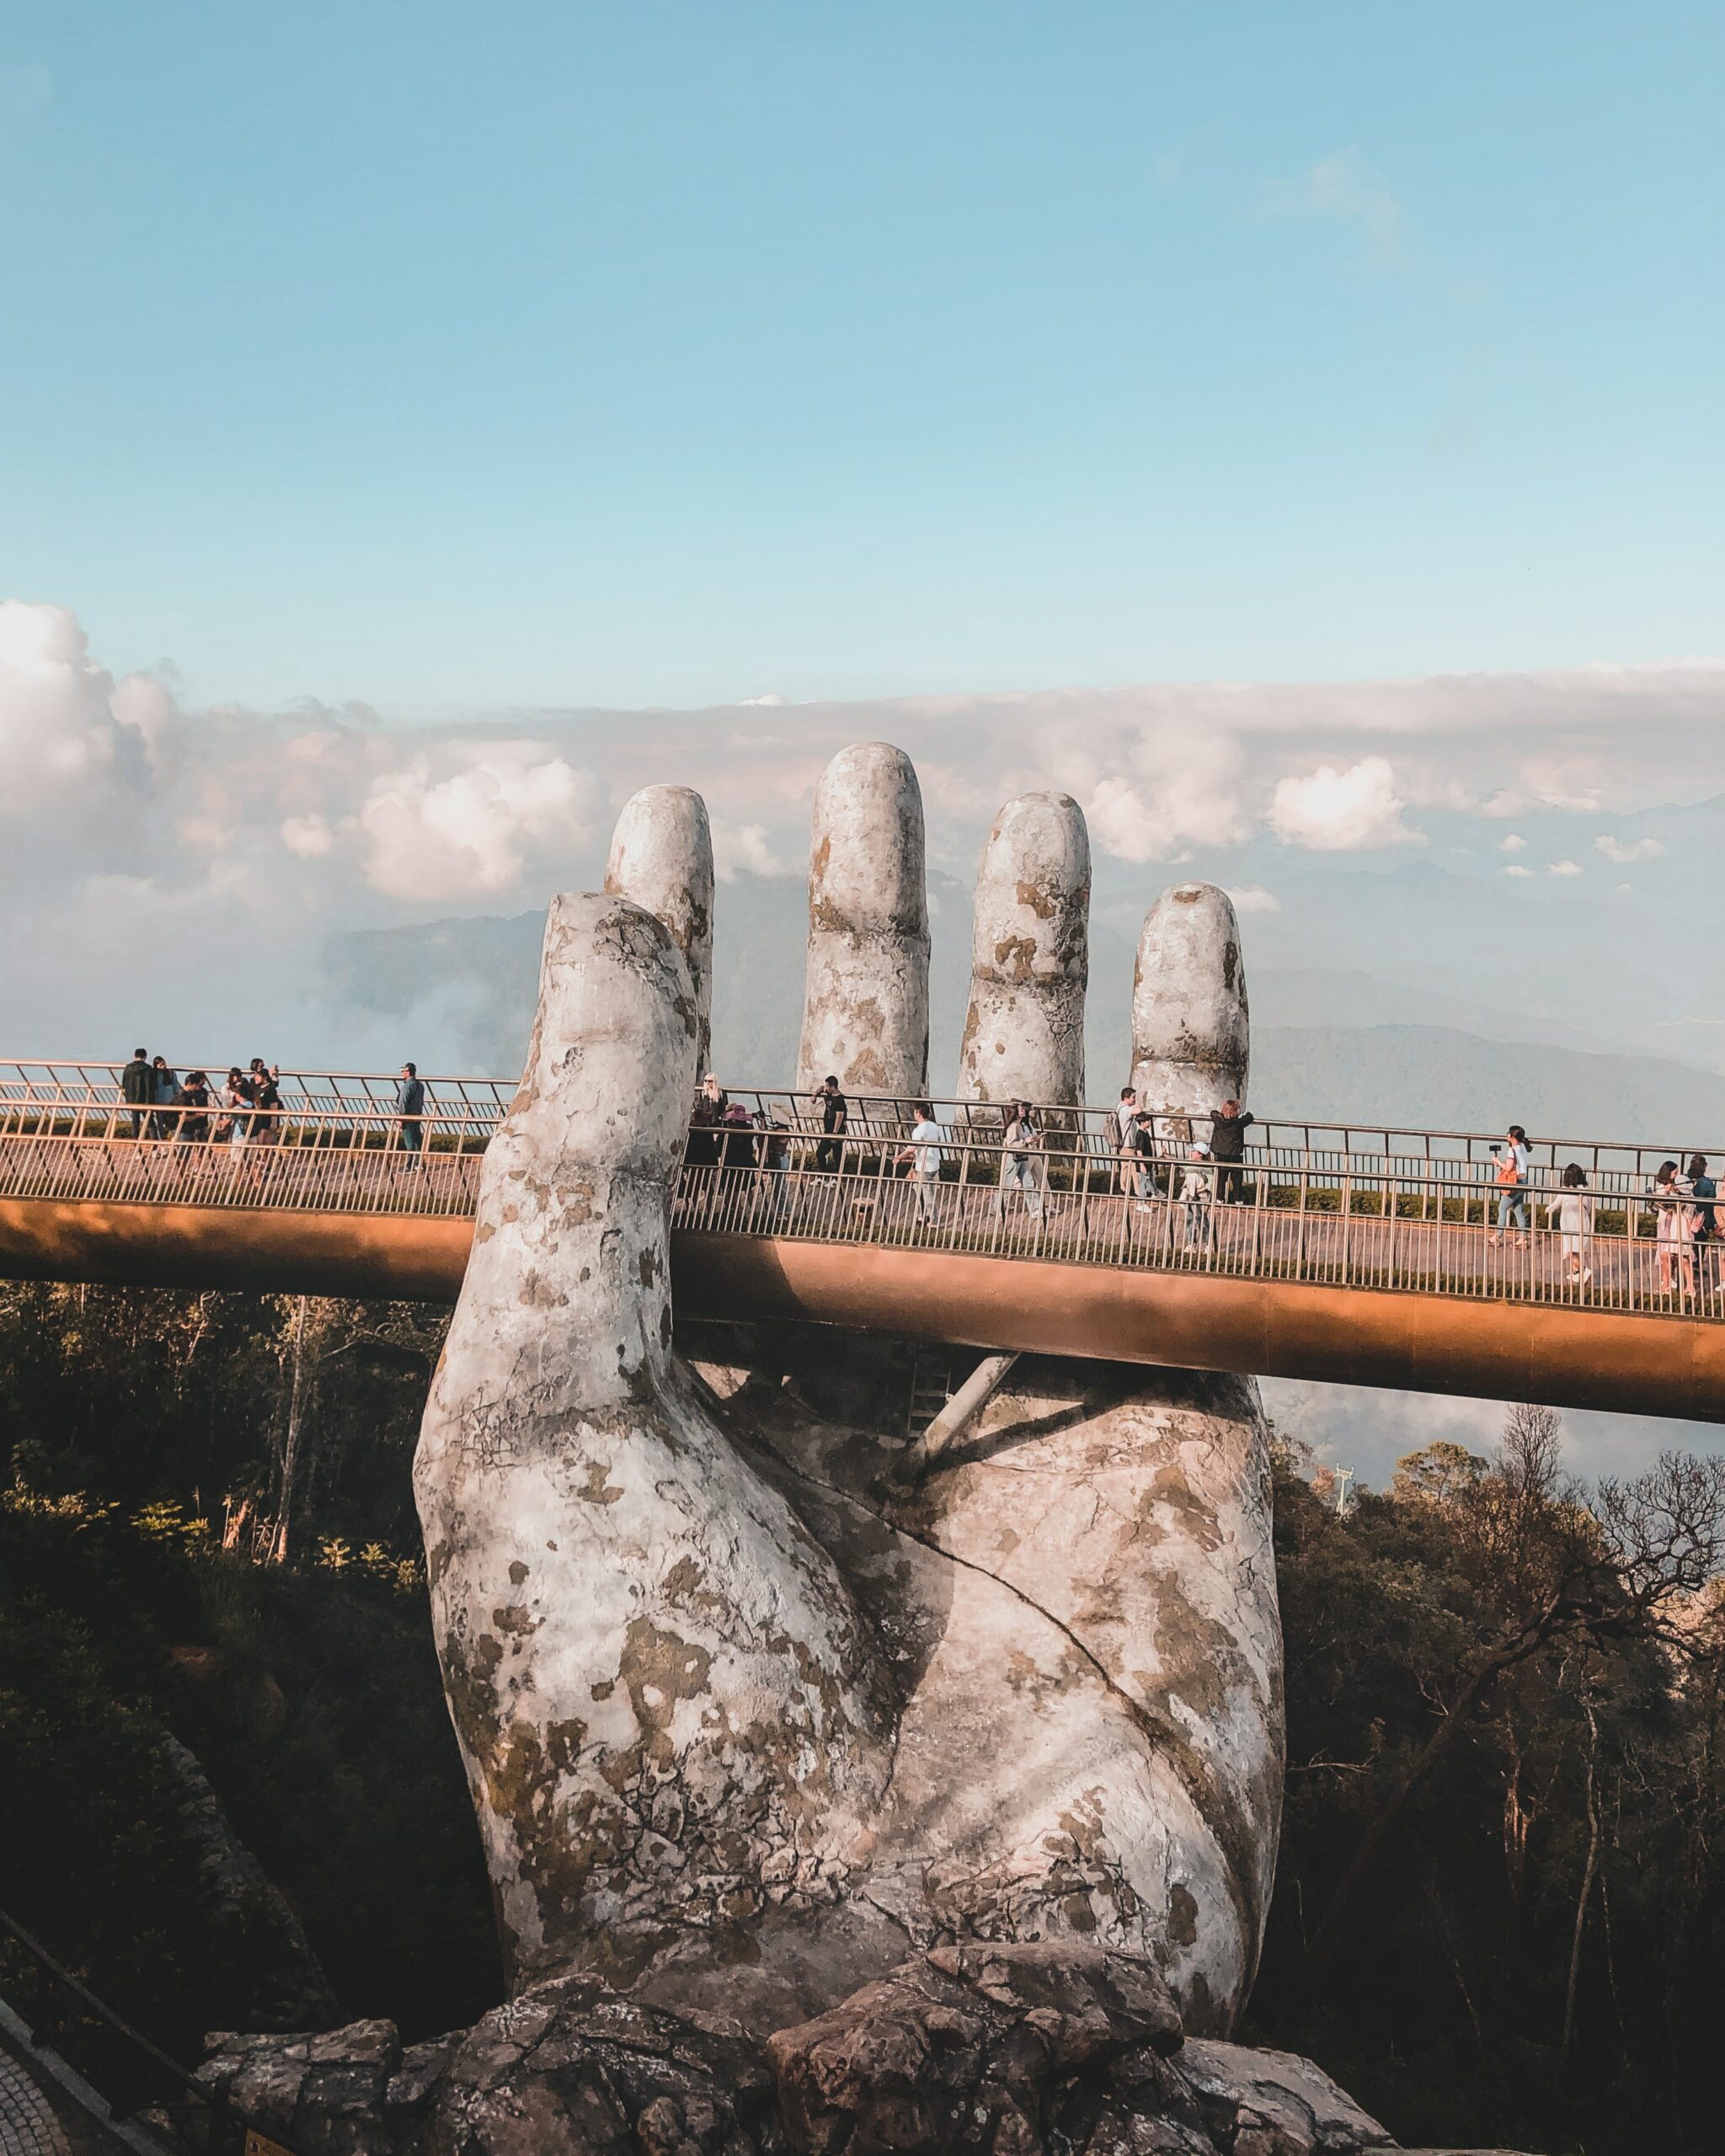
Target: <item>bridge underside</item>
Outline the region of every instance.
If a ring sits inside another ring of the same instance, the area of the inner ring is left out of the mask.
[[[1725,1422],[1725,1327],[1681,1317],[1397,1290],[792,1239],[677,1231],[671,1239],[677,1309],[686,1317],[741,1321],[803,1321],[975,1347],[1267,1375]],[[453,1302],[465,1270],[473,1227],[467,1217],[0,1199],[0,1275],[13,1278]]]

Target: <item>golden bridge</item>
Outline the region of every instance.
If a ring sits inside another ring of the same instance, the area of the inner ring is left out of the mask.
[[[1259,1119],[1231,1188],[1183,1162],[1191,1131],[1166,1117],[1139,1191],[1127,1187],[1111,1113],[1051,1107],[1027,1184],[1003,1187],[1001,1112],[976,1103],[938,1102],[939,1176],[906,1174],[911,1102],[853,1097],[843,1136],[825,1143],[809,1096],[753,1089],[734,1095],[755,1123],[693,1132],[672,1209],[672,1266],[680,1317],[811,1321],[1003,1352],[1039,1352],[1725,1421],[1725,1245],[1660,1235],[1672,1204],[1653,1192],[1658,1165],[1691,1147],[1543,1139],[1532,1147],[1528,1235],[1496,1236],[1497,1163],[1486,1135]],[[466,1266],[482,1159],[513,1088],[488,1079],[428,1078],[416,1148],[404,1147],[393,1077],[337,1073],[283,1076],[280,1111],[240,1116],[238,1144],[222,1112],[127,1106],[116,1065],[0,1064],[0,1277],[453,1301]],[[1563,1167],[1583,1170],[1591,1212],[1581,1276],[1570,1266],[1554,1210]]]

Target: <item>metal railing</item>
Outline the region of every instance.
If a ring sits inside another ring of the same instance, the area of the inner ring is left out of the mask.
[[[1210,1117],[1157,1116],[1150,1159],[1124,1156],[1113,1111],[1071,1107],[1042,1111],[1043,1138],[1021,1167],[1003,1148],[1004,1110],[977,1103],[933,1102],[942,1134],[939,1176],[920,1178],[904,1157],[916,1107],[910,1100],[852,1096],[842,1129],[829,1131],[819,1095],[748,1088],[729,1096],[734,1122],[693,1125],[672,1218],[686,1230],[918,1246],[1085,1264],[1123,1265],[1722,1318],[1721,1242],[1691,1232],[1705,1207],[1652,1188],[1661,1162],[1685,1164],[1693,1148],[1597,1140],[1535,1140],[1517,1219],[1497,1239],[1498,1140],[1477,1133],[1416,1131],[1266,1118],[1251,1125],[1239,1165],[1189,1158],[1191,1143],[1210,1137]],[[462,1216],[473,1211],[482,1155],[514,1090],[502,1081],[427,1077],[423,1113],[405,1119],[394,1112],[396,1079],[379,1074],[284,1074],[279,1111],[125,1103],[117,1064],[0,1064],[0,1197]],[[1566,1236],[1558,1210],[1562,1170],[1573,1162],[1588,1177],[1582,1231]]]
[[[1651,1180],[1663,1161],[1688,1154],[1632,1145],[1545,1141],[1522,1185],[1505,1192],[1493,1140],[1474,1134],[1375,1132],[1275,1120],[1253,1125],[1238,1164],[1192,1155],[1192,1144],[1209,1139],[1210,1118],[1156,1117],[1151,1154],[1124,1153],[1112,1115],[1092,1109],[1045,1110],[1040,1141],[1026,1150],[1005,1145],[1000,1107],[939,1104],[940,1145],[912,1144],[907,1102],[852,1102],[843,1131],[826,1132],[810,1097],[751,1092],[749,1123],[694,1128],[673,1211],[673,1225],[696,1232],[755,1235],[1461,1296],[1725,1320],[1725,1242],[1695,1232],[1702,1218],[1725,1231],[1725,1207],[1655,1193]],[[1584,1189],[1566,1193],[1561,1172],[1573,1161],[1589,1177]],[[1564,1198],[1581,1202],[1566,1222]]]
[[[242,2156],[250,2143],[246,2121],[232,2107],[225,2092],[201,2080],[112,2009],[24,1927],[0,1910],[0,1972],[4,1996],[38,2045],[69,2065],[105,2101],[112,2116],[161,2146],[166,2156]],[[275,2145],[296,2156],[293,2144],[274,2134]]]

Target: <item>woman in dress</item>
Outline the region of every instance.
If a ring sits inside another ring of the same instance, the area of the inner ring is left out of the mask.
[[[1594,1202],[1587,1187],[1587,1177],[1579,1165],[1573,1162],[1564,1168],[1559,1195],[1552,1209],[1552,1218],[1560,1232],[1560,1249],[1566,1278],[1572,1283],[1581,1283],[1592,1279],[1591,1259]]]
[[[1667,1160],[1658,1171],[1653,1193],[1656,1214],[1656,1242],[1661,1293],[1672,1291],[1674,1268],[1677,1272],[1684,1294],[1694,1294],[1693,1237],[1696,1216],[1690,1186],[1679,1172],[1675,1161]]]

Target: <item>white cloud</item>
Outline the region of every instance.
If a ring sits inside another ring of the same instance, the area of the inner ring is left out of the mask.
[[[1141,719],[1133,725],[1095,728],[1087,737],[1063,726],[1040,733],[1035,744],[1042,782],[1073,793],[1084,806],[1095,843],[1119,859],[1135,863],[1185,861],[1194,846],[1223,847],[1238,844],[1248,835],[1250,825],[1242,794],[1248,766],[1242,744],[1225,724],[1195,728],[1186,713],[1167,712]],[[994,801],[983,809],[985,817],[1018,783],[1003,756],[995,762]]]
[[[1498,850],[1505,853],[1514,854],[1525,850],[1528,841],[1518,833],[1511,832],[1500,841]]]
[[[1583,873],[1580,865],[1573,860],[1567,858],[1556,862],[1546,863],[1545,873],[1548,875],[1562,878],[1577,878]]]
[[[1535,871],[1522,866],[1512,864],[1506,867],[1503,873],[1509,877],[1518,879],[1535,880]]]
[[[1364,232],[1373,255],[1381,265],[1388,265],[1400,251],[1404,224],[1403,205],[1386,179],[1350,149],[1319,159],[1295,180],[1274,182],[1264,189],[1259,199],[1259,214],[1273,221],[1329,220],[1353,225]]]
[[[770,878],[793,874],[793,869],[773,851],[765,825],[756,821],[738,826],[721,820],[713,822],[713,831],[716,877],[719,882],[732,882],[740,873]]]
[[[1228,889],[1227,894],[1238,915],[1270,915],[1281,911],[1280,900],[1273,894],[1260,884]]]
[[[366,879],[380,893],[407,899],[441,900],[499,894],[518,883],[531,859],[550,867],[558,850],[572,848],[590,834],[601,791],[590,773],[575,769],[561,757],[539,759],[540,744],[451,744],[444,755],[465,751],[467,760],[443,776],[434,776],[435,759],[422,755],[404,768],[374,779],[357,814],[366,846]]]
[[[137,675],[116,687],[110,675],[90,659],[85,632],[69,608],[11,600],[0,604],[0,816],[34,820],[56,810],[74,823],[87,823],[125,796],[142,794],[150,782],[152,743],[166,737],[173,720],[172,701],[161,684]]]
[[[769,692],[760,696],[740,699],[736,707],[750,708],[781,708],[786,705],[787,700],[783,696],[775,692]]]
[[[1357,851],[1423,841],[1423,835],[1408,828],[1401,819],[1404,802],[1396,791],[1393,767],[1384,756],[1368,756],[1343,771],[1326,763],[1307,776],[1290,776],[1277,782],[1266,819],[1277,837],[1284,843],[1322,851]]]
[[[280,839],[290,851],[304,859],[315,859],[328,855],[335,846],[335,835],[325,816],[312,813],[284,819],[280,826]]]
[[[1620,866],[1657,858],[1664,853],[1665,849],[1661,841],[1650,837],[1625,844],[1610,835],[1603,835],[1594,840],[1594,847],[1610,862]]]

